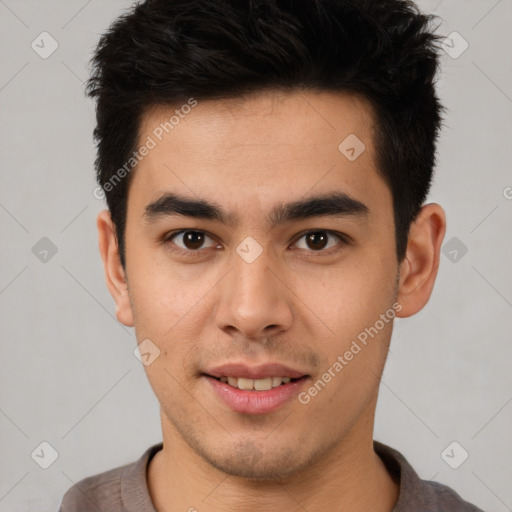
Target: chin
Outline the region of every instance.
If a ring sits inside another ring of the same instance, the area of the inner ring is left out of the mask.
[[[284,481],[311,466],[314,462],[322,457],[323,453],[310,454],[304,453],[304,447],[299,448],[268,446],[261,449],[249,440],[236,446],[231,446],[227,449],[217,450],[212,454],[196,448],[196,450],[203,459],[218,470],[228,475],[255,481]]]
[[[285,457],[279,457],[277,461],[275,456],[270,459],[264,457],[253,463],[244,460],[240,460],[240,456],[237,454],[233,457],[220,459],[216,458],[207,459],[208,462],[217,469],[228,475],[245,479],[264,482],[265,481],[273,481],[286,479],[302,469],[301,466],[297,468],[296,464],[290,463],[290,459]]]

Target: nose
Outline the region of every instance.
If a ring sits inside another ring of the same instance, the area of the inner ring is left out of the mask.
[[[236,253],[233,256],[233,265],[231,270],[222,282],[219,292],[219,300],[216,312],[216,323],[219,328],[231,335],[237,334],[244,338],[259,339],[275,335],[290,328],[293,316],[291,305],[291,299],[293,295],[284,283],[284,276],[280,275],[277,264],[268,257],[267,251],[264,250],[257,259],[249,263]]]

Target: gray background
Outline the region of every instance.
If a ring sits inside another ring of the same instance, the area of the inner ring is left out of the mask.
[[[95,125],[93,104],[83,95],[83,81],[88,77],[88,61],[99,36],[129,2],[89,0],[0,0],[0,143],[1,167],[0,212],[0,317],[1,341],[0,376],[0,511],[56,511],[63,493],[78,479],[136,460],[149,445],[161,440],[158,405],[139,362],[134,356],[135,334],[115,321],[113,301],[104,283],[103,270],[97,248],[95,217],[104,205],[91,195],[94,188],[92,131]],[[439,149],[439,166],[430,199],[443,205],[449,219],[445,247],[436,288],[427,307],[414,317],[397,321],[380,393],[374,438],[400,449],[422,477],[450,485],[466,499],[489,511],[512,511],[512,402],[512,335],[512,171],[512,80],[511,47],[512,0],[423,0],[419,6],[442,17],[441,33],[458,32],[470,46],[457,59],[444,54],[439,94],[449,110]],[[58,42],[58,49],[44,60],[30,45],[45,30]],[[35,462],[49,461],[49,449],[30,454],[45,440],[58,452],[58,459],[46,470]],[[57,247],[56,255],[42,253],[37,243],[45,236]],[[458,443],[447,459],[440,455],[453,440]],[[464,448],[470,456],[457,470],[450,467],[461,460]],[[461,40],[453,40],[452,54],[462,50]]]

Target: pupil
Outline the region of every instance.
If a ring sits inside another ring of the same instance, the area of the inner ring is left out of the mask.
[[[307,242],[311,249],[321,249],[325,247],[327,243],[327,237],[325,233],[323,232],[313,232],[315,233],[310,233],[307,237]]]
[[[203,234],[199,232],[198,232],[189,231],[185,233],[184,240],[185,245],[190,249],[199,249],[202,244],[204,240],[203,239]]]

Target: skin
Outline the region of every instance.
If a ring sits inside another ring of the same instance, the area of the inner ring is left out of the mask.
[[[390,511],[398,499],[398,487],[373,449],[373,430],[378,391],[392,333],[391,321],[306,405],[294,398],[272,413],[253,415],[235,413],[216,397],[200,372],[207,367],[228,362],[255,364],[279,362],[311,375],[301,390],[307,390],[349,348],[353,340],[396,303],[402,308],[396,316],[409,317],[424,308],[434,287],[445,228],[445,215],[439,204],[425,204],[410,231],[406,257],[399,265],[396,255],[391,191],[377,171],[372,135],[373,115],[368,102],[354,95],[323,92],[257,92],[243,99],[201,102],[139,163],[129,190],[126,231],[126,271],[121,267],[114,229],[107,210],[98,215],[99,245],[109,289],[115,301],[118,321],[134,328],[139,343],[148,337],[162,353],[145,371],[160,404],[164,447],[149,464],[148,487],[157,511],[252,511]],[[367,205],[368,216],[326,217],[295,220],[268,230],[264,222],[274,205],[320,194],[342,191]],[[238,218],[236,226],[176,215],[149,221],[143,217],[146,206],[166,191],[214,202]],[[174,113],[174,106],[147,111],[140,128],[141,142]],[[164,236],[180,228],[206,231],[203,247],[190,249],[182,235],[163,243]],[[356,134],[367,148],[355,161],[349,161],[337,147],[350,134]],[[325,248],[307,244],[304,232],[323,230],[348,235],[351,241],[345,244],[333,234]],[[235,250],[248,235],[257,241],[264,252],[253,262],[247,264]]]

